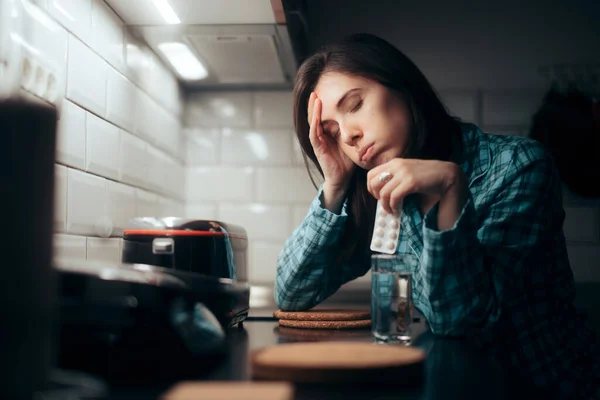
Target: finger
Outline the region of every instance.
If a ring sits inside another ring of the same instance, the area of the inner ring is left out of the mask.
[[[313,113],[309,131],[309,139],[316,152],[320,147],[322,143],[321,141],[322,139],[320,129],[321,129],[319,117],[320,115],[319,108],[319,101],[315,101],[313,107]]]
[[[390,205],[390,197],[393,191],[399,184],[398,180],[392,179],[384,184],[382,188],[378,192],[380,203],[381,201],[382,206],[387,213],[394,214],[394,209]]]
[[[405,197],[410,193],[410,189],[407,184],[403,182],[394,188],[395,189],[391,192],[389,201],[390,207],[395,213],[399,213],[401,209],[404,197]]]
[[[314,101],[316,98],[316,94],[313,92],[311,92],[308,103],[308,108],[307,106],[308,114],[308,120],[309,124],[312,124],[312,117],[313,113]]]

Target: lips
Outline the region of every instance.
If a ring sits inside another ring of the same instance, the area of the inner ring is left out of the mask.
[[[371,157],[373,152],[373,148],[374,144],[371,144],[367,146],[360,151],[359,156],[361,162],[367,162]]]

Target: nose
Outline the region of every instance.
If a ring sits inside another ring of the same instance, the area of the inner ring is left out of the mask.
[[[344,143],[350,146],[354,146],[362,136],[362,133],[359,128],[347,123],[341,122],[339,126],[341,138]]]

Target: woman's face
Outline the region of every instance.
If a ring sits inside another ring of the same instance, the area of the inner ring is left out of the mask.
[[[317,84],[314,91],[322,103],[322,113],[321,118],[324,134],[332,136],[336,141],[343,152],[357,165],[367,170],[384,163],[403,154],[409,144],[409,132],[411,131],[409,111],[403,102],[391,90],[376,82],[365,78],[332,72],[322,75]]]

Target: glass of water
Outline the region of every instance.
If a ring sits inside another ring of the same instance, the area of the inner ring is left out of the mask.
[[[391,342],[409,345],[412,338],[411,325],[413,317],[412,288],[412,273],[417,266],[417,259],[414,255],[406,254],[372,254],[371,259],[372,289],[371,294],[372,336],[376,342]]]

